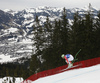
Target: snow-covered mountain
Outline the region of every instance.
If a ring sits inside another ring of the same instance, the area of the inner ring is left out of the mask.
[[[21,11],[15,11],[7,9],[5,10],[0,10],[0,63],[5,62],[10,62],[15,61],[15,62],[19,59],[24,57],[24,58],[28,57],[29,58],[32,54],[32,42],[33,44],[32,37],[33,37],[32,30],[33,28],[32,27],[35,21],[36,14],[38,16],[41,23],[42,25],[46,20],[47,15],[51,21],[54,21],[54,19],[60,19],[60,18],[62,15],[63,8],[50,7],[44,6],[40,6],[42,7],[35,8],[25,9]],[[85,8],[78,8],[66,9],[67,11],[67,18],[69,19],[69,23],[72,19],[73,21],[73,14],[78,11],[81,16],[85,14],[88,9],[89,11],[88,7],[83,7]],[[96,16],[98,11],[98,9],[96,8],[91,7],[91,9],[93,12],[94,16]],[[20,59],[19,61],[21,61]]]

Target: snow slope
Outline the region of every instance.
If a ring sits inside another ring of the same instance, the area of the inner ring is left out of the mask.
[[[50,76],[49,76],[42,78],[41,78],[37,80],[32,82],[33,83],[100,83],[100,65],[95,65],[97,66],[92,66],[90,67],[77,69],[71,70],[58,74]]]

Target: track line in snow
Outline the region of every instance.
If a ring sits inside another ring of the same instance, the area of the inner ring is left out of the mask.
[[[72,76],[61,79],[51,83],[61,83],[61,81],[63,81],[67,79],[72,79],[72,78],[80,76],[85,74],[90,73],[97,71],[100,71],[100,67],[99,69],[94,69],[90,71],[85,71],[87,72],[77,74]],[[83,68],[82,67],[82,69],[83,69]]]

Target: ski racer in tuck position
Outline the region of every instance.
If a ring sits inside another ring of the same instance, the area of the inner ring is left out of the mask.
[[[64,61],[68,64],[68,68],[73,67],[73,63],[71,62],[75,59],[74,58],[71,54],[65,54],[67,55],[62,54],[61,57],[66,60]]]

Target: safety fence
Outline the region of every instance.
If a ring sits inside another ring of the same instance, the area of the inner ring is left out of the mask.
[[[57,68],[44,71],[38,73],[31,76],[21,83],[31,83],[31,82],[43,77],[44,77],[56,74],[63,72],[65,72],[61,70],[63,70],[63,69],[67,68],[67,65],[62,66],[58,67]],[[74,67],[66,70],[65,71],[68,71],[68,70],[81,68],[88,67],[95,65],[100,64],[100,57],[96,58],[95,58],[82,61],[76,62],[72,65],[74,65]]]

